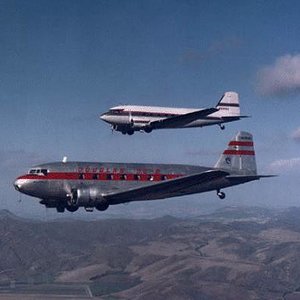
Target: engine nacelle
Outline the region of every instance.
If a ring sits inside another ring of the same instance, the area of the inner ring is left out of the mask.
[[[72,192],[74,205],[79,206],[89,207],[93,207],[100,203],[106,202],[106,201],[102,196],[98,190],[92,189],[77,189],[73,191]]]

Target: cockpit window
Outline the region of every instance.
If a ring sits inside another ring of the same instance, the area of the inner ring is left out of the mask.
[[[47,175],[48,171],[47,169],[41,169],[41,173],[44,175]]]
[[[29,172],[29,174],[34,174],[43,175],[47,175],[48,171],[47,169],[30,169]]]
[[[122,113],[123,109],[111,109],[110,111],[109,109],[109,114],[112,115],[118,115]]]

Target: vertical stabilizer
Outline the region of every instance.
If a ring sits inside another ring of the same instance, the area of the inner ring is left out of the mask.
[[[239,95],[235,92],[226,92],[222,97],[218,103],[216,107],[217,108],[218,108],[221,115],[225,117],[234,116],[240,116],[240,110],[239,99]]]
[[[239,174],[248,175],[257,175],[253,137],[251,133],[240,131],[235,137],[235,138],[230,141],[227,148],[223,153],[216,164],[215,168],[225,169],[238,172]]]

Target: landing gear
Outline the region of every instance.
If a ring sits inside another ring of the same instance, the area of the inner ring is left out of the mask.
[[[124,135],[128,134],[129,135],[133,135],[134,134],[134,130],[129,130],[127,131],[122,131],[123,136]]]
[[[109,206],[109,205],[106,201],[104,202],[99,203],[96,205],[96,209],[100,211],[105,211]]]
[[[115,125],[111,125],[111,131],[113,135],[114,131],[118,130],[117,129],[117,126]]]
[[[151,133],[152,132],[152,128],[150,127],[145,127],[144,130],[146,133]]]
[[[62,205],[60,204],[56,206],[56,209],[58,213],[64,213],[65,209],[66,208]]]
[[[134,130],[130,130],[128,131],[127,132],[128,135],[133,135],[134,134]]]
[[[94,208],[92,207],[85,207],[85,211],[88,212],[93,212]]]
[[[226,197],[225,193],[220,191],[219,189],[217,192],[217,194],[220,199],[224,199]]]
[[[224,130],[225,129],[225,125],[221,124],[219,126],[221,130]]]
[[[77,206],[66,206],[66,208],[69,212],[73,212],[77,211],[79,207]]]

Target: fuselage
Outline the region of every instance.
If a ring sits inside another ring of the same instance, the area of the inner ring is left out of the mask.
[[[148,106],[126,105],[113,107],[109,111],[101,115],[100,118],[104,121],[112,125],[115,130],[127,133],[134,131],[144,130],[147,126],[153,122],[184,115],[202,110],[201,108],[176,108],[168,107]],[[224,111],[229,109],[226,107],[221,107],[219,110],[207,116],[186,123],[180,126],[171,124],[164,127],[165,129],[178,128],[200,127],[230,122],[239,119],[239,114],[232,115],[232,119],[223,119]]]
[[[225,193],[220,190],[230,186],[237,185],[269,176],[257,175],[253,138],[251,133],[240,131],[228,144],[227,149],[223,151],[214,167],[208,167],[179,164],[156,164],[134,163],[88,162],[68,162],[64,161],[38,165],[30,169],[28,173],[17,178],[13,185],[20,192],[41,199],[40,203],[48,207],[56,207],[57,211],[62,212],[66,209],[73,212],[80,207],[87,209],[96,207],[100,211],[107,209],[109,205],[112,205],[134,201],[155,200],[216,190],[219,198],[224,199]]]
[[[54,163],[44,164],[36,166],[29,170],[28,174],[22,175],[16,180],[15,185],[19,184],[21,189],[23,186],[23,192],[34,197],[43,198],[64,199],[66,195],[63,185],[67,184],[72,187],[93,188],[97,188],[101,193],[105,193],[125,190],[139,186],[143,186],[154,183],[176,178],[190,174],[202,172],[210,168],[187,165],[148,164],[128,163],[113,163],[105,162],[101,163],[89,162],[56,162]]]
[[[213,168],[189,165],[174,164],[170,165],[166,164],[148,164],[126,163],[106,163],[84,162],[56,162],[54,163],[44,164],[31,168],[28,173],[17,178],[14,185],[17,190],[25,194],[42,199],[42,203],[49,207],[56,207],[60,204],[65,205],[72,191],[81,191],[82,195],[88,191],[89,196],[92,192],[95,196],[94,200],[89,197],[78,206],[91,207],[96,206],[98,199],[101,199],[101,195],[129,190],[137,187],[141,187],[193,174],[201,173],[213,169]],[[170,193],[163,190],[151,200],[160,199],[202,192],[206,191],[215,190],[232,185],[232,182],[222,178],[223,180],[213,181],[204,185],[196,185]],[[130,202],[132,199],[128,199],[121,202]],[[137,200],[148,200],[142,197]]]

